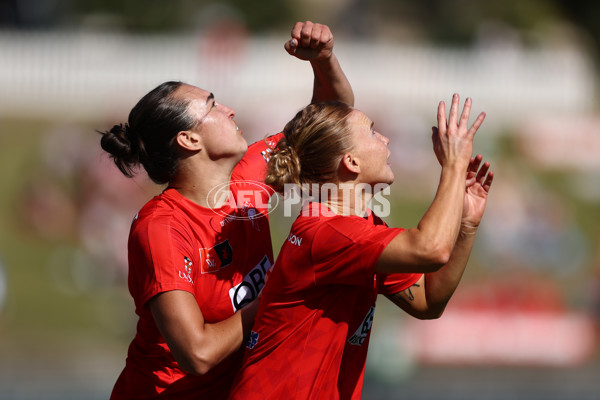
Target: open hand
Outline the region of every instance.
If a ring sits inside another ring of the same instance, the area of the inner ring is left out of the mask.
[[[478,154],[475,158],[471,158],[467,171],[466,182],[466,190],[463,205],[463,212],[461,222],[461,229],[476,229],[481,221],[485,208],[489,191],[495,174],[489,170],[490,165],[488,161],[481,164],[482,160],[482,156]]]
[[[437,117],[438,123],[438,127],[433,127],[432,139],[433,143],[434,151],[439,162],[443,166],[447,164],[463,163],[465,167],[472,155],[472,147],[474,135],[482,124],[486,114],[481,112],[475,121],[469,129],[468,123],[472,102],[471,98],[467,98],[464,105],[463,110],[459,119],[459,95],[454,93],[448,119],[446,119],[445,108],[445,104],[443,101],[439,103]]]

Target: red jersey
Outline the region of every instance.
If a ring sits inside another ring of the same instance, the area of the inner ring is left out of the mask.
[[[369,212],[368,218],[335,215],[319,203],[310,203],[294,223],[288,238],[282,247],[263,293],[242,366],[229,399],[360,399],[367,351],[377,294],[393,294],[408,288],[420,278],[422,274],[403,274],[383,275],[375,272],[376,263],[383,250],[392,239],[404,229],[388,228],[380,218]]]
[[[222,321],[253,300],[264,285],[264,276],[274,261],[268,221],[268,202],[273,190],[259,181],[265,179],[268,145],[262,140],[251,146],[232,174],[229,202],[219,209],[205,208],[187,199],[174,189],[168,188],[145,205],[136,216],[131,228],[128,245],[129,263],[129,290],[135,302],[136,313],[139,317],[136,334],[129,348],[125,367],[114,387],[111,399],[147,399],[151,398],[200,399],[221,399],[227,397],[234,377],[240,366],[243,354],[243,347],[203,376],[191,375],[180,369],[164,339],[159,332],[147,303],[154,295],[171,290],[183,290],[193,293],[207,324]],[[269,138],[276,142],[277,136]]]

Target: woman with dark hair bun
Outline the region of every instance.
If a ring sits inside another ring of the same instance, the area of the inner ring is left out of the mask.
[[[282,134],[272,136],[249,147],[236,123],[234,110],[216,101],[213,93],[181,82],[165,82],[144,96],[131,111],[127,122],[102,133],[101,145],[111,156],[119,170],[131,178],[141,165],[155,183],[168,185],[163,192],[149,201],[137,214],[132,224],[128,244],[129,273],[128,284],[138,317],[137,332],[129,348],[125,367],[114,387],[111,399],[223,399],[228,396],[233,379],[240,366],[243,346],[256,312],[259,294],[263,288],[266,274],[273,264],[273,255],[266,206],[273,191],[263,183],[269,154]],[[285,48],[290,55],[310,62],[315,76],[312,101],[335,100],[353,104],[352,90],[333,52],[333,37],[328,27],[307,21],[295,24]]]
[[[263,293],[241,369],[229,399],[360,399],[371,326],[378,294],[383,294],[412,316],[422,319],[439,318],[460,280],[471,251],[475,234],[483,214],[493,175],[480,156],[471,159],[473,139],[485,116],[482,112],[469,129],[468,122],[472,101],[468,98],[459,118],[459,96],[455,94],[447,121],[443,101],[438,108],[438,127],[432,130],[434,152],[442,168],[437,192],[430,206],[416,227],[410,229],[390,228],[366,206],[377,192],[394,181],[394,175],[389,163],[388,139],[374,129],[374,122],[363,113],[344,103],[326,103],[310,104],[285,126],[284,133],[269,161],[266,182],[280,192],[298,186],[308,197],[281,250]]]
[[[137,168],[140,164],[146,171],[151,179],[158,184],[168,184],[175,175],[180,155],[174,139],[180,131],[192,130],[198,122],[188,110],[191,100],[182,95],[187,85],[181,82],[171,82],[163,83],[144,96],[130,112],[128,123],[116,125],[111,129],[103,134],[101,141],[102,148],[109,153],[119,170],[128,177],[133,177]]]

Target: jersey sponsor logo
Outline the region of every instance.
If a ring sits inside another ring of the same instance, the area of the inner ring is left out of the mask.
[[[267,256],[265,255],[261,261],[244,277],[243,281],[229,290],[229,293],[234,312],[242,308],[255,299],[265,285],[266,276],[272,265]]]
[[[290,233],[290,234],[287,240],[294,245],[295,245],[299,247],[301,246],[303,238]]]
[[[360,346],[364,343],[371,329],[373,321],[375,309],[375,304],[369,310],[366,315],[363,321],[356,331],[348,340],[351,345],[355,345]]]
[[[210,248],[200,248],[201,268],[201,274],[210,273],[214,273],[227,266],[233,261],[233,250],[228,240],[226,240]]]
[[[192,268],[193,264],[190,258],[186,257],[184,257],[184,266],[185,272],[180,270],[178,272],[180,278],[190,283],[194,283],[191,275],[192,273]]]
[[[249,349],[253,349],[257,343],[259,338],[259,333],[255,332],[256,331],[251,331],[250,336],[246,345],[247,348]]]

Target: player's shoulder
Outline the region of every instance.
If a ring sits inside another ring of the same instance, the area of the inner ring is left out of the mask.
[[[327,225],[335,229],[339,229],[353,233],[359,233],[376,229],[380,226],[385,228],[387,226],[377,217],[375,218],[369,214],[364,216],[348,215],[350,216],[337,216],[333,218],[329,218],[324,220]]]
[[[282,134],[269,136],[250,145],[245,154],[235,167],[232,176],[232,180],[254,180],[263,181],[265,177],[267,164],[273,151],[276,147],[277,143],[283,136]]]
[[[139,234],[145,235],[150,234],[156,235],[158,233],[166,234],[174,228],[178,231],[186,231],[191,225],[191,220],[182,201],[183,197],[179,193],[174,190],[165,191],[148,201],[136,215],[132,223],[132,235]]]
[[[387,227],[388,227],[388,224],[379,216],[374,212],[368,208],[367,212],[367,216],[365,218],[372,224],[376,226],[380,226],[381,225]]]
[[[249,147],[245,157],[253,157],[259,156],[263,158],[265,162],[268,162],[271,154],[276,147],[279,141],[284,137],[282,132],[277,134],[266,136],[266,137],[251,144]]]
[[[321,216],[318,220],[313,229],[316,242],[321,242],[325,244],[335,242],[333,241],[341,242],[357,242],[371,232],[374,227],[370,222],[360,217],[354,216],[338,216],[325,217]]]
[[[140,210],[137,214],[138,223],[144,222],[147,223],[159,219],[168,218],[177,213],[178,205],[180,199],[177,198],[177,192],[173,190],[165,190],[148,201]]]
[[[264,138],[253,143],[249,146],[249,148],[260,147],[260,148],[264,148],[275,149],[278,143],[284,136],[283,132],[279,132],[279,133],[268,135],[264,137]]]

